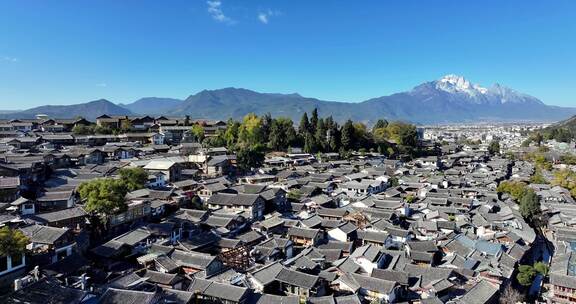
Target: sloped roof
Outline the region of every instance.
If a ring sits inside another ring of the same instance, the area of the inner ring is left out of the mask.
[[[494,297],[497,292],[498,294],[498,288],[490,283],[486,280],[480,280],[461,298],[456,303],[469,304],[481,304],[488,303]]]
[[[72,207],[74,208],[69,208],[52,212],[37,214],[30,216],[31,219],[42,222],[51,223],[74,218],[87,216],[87,213],[80,207]]]
[[[283,268],[277,275],[275,279],[278,281],[286,283],[292,285],[305,288],[313,288],[317,283],[319,279],[318,277],[286,268]]]
[[[70,230],[67,228],[58,228],[46,226],[36,225],[25,226],[19,229],[28,237],[30,242],[45,244],[53,244],[64,236]]]
[[[154,292],[150,292],[127,290],[111,288],[108,288],[100,298],[99,301],[100,304],[108,304],[127,303],[150,304],[156,303],[157,298],[157,294]]]
[[[170,258],[179,265],[200,269],[204,269],[213,262],[217,259],[216,256],[211,256],[211,255],[194,252],[188,252],[180,250],[175,250],[170,254]]]
[[[3,303],[7,304],[28,303],[44,303],[67,304],[74,304],[81,303],[87,294],[86,292],[76,289],[65,287],[54,279],[46,278],[25,287],[11,294],[6,298],[3,299]]]
[[[215,193],[208,199],[208,204],[222,205],[233,206],[253,206],[257,202],[261,195],[255,194],[243,194],[221,193]]]
[[[296,227],[290,227],[288,231],[288,235],[291,236],[295,236],[307,238],[311,239],[315,238],[320,231],[321,230],[315,229],[311,229]]]

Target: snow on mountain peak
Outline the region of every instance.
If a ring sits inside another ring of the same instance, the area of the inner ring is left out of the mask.
[[[436,88],[447,92],[454,93],[458,92],[466,94],[473,97],[480,95],[486,94],[489,90],[476,84],[473,84],[462,76],[455,75],[453,74],[449,74],[436,81]]]
[[[523,94],[504,86],[496,84],[488,88],[473,83],[461,76],[453,74],[448,74],[440,79],[422,84],[414,88],[412,94],[419,95],[430,100],[430,96],[436,96],[440,92],[444,93],[442,98],[453,103],[465,104],[463,103],[482,105],[491,105],[519,103],[530,104],[544,104],[539,100],[529,95]]]
[[[461,87],[466,88],[470,86],[470,82],[464,78],[464,77],[453,74],[448,74],[440,79],[439,81],[443,83],[447,83]]]

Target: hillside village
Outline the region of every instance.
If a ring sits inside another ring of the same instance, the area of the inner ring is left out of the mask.
[[[73,119],[56,119],[40,115],[36,118],[0,121],[0,282],[2,303],[241,303],[245,304],[290,303],[503,303],[530,302],[567,303],[576,302],[576,200],[576,176],[565,175],[573,184],[558,183],[559,173],[576,172],[576,162],[565,156],[575,152],[574,142],[561,143],[554,140],[526,141],[540,126],[520,125],[474,130],[462,127],[418,129],[418,149],[404,149],[400,141],[391,139],[367,149],[350,144],[347,149],[328,151],[313,136],[331,134],[317,129],[299,145],[279,152],[269,148],[262,161],[244,161],[251,158],[216,140],[231,126],[229,122],[183,117],[137,117],[102,115],[92,122],[80,117]],[[122,188],[121,205],[106,201],[117,187]]]

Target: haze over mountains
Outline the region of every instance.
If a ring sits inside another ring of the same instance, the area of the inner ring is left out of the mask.
[[[293,94],[262,93],[240,88],[227,88],[215,90],[205,90],[190,96],[184,100],[169,98],[146,97],[129,104],[116,105],[106,100],[99,100],[81,104],[61,106],[43,106],[14,113],[0,115],[4,118],[30,118],[37,114],[46,114],[55,118],[63,118],[83,116],[91,120],[102,114],[117,115],[154,115],[177,116],[189,115],[194,118],[227,119],[231,117],[238,119],[251,112],[261,115],[269,112],[274,116],[287,116],[297,121],[304,111],[310,112],[316,107],[322,116],[332,115],[338,121],[350,119],[371,123],[381,118],[392,120],[403,120],[423,124],[492,121],[558,121],[576,114],[576,108],[549,106],[536,98],[497,84],[487,88],[470,82],[461,76],[448,75],[440,79],[424,83],[407,92],[403,92],[371,99],[357,103],[326,101]]]

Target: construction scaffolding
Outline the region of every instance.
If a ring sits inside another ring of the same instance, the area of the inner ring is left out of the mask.
[[[245,245],[239,247],[228,250],[219,254],[219,257],[223,264],[234,269],[235,270],[241,272],[245,272],[249,268],[251,264],[250,257],[250,247]]]

